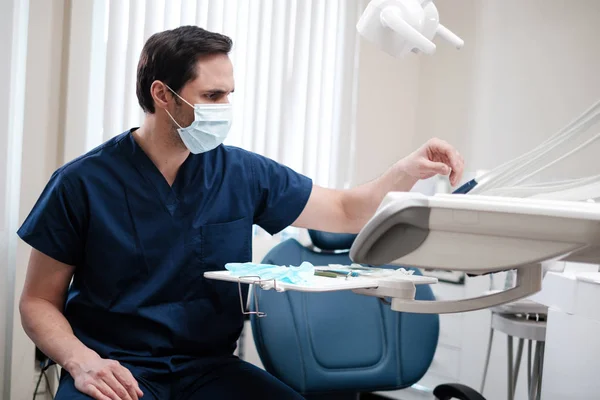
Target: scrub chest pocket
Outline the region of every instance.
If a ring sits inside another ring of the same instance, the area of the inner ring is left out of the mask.
[[[216,270],[224,269],[225,264],[231,262],[243,262],[250,261],[252,256],[252,248],[251,244],[252,234],[252,219],[246,217],[229,222],[202,225],[199,229],[199,233],[193,239],[195,246],[194,251],[201,265],[200,266],[203,271]]]

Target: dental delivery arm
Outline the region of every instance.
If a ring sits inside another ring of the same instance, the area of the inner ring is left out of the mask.
[[[23,327],[27,334],[41,351],[48,357],[66,370],[75,380],[77,389],[95,398],[111,398],[115,394],[124,399],[137,399],[142,393],[131,373],[114,361],[102,359],[98,354],[83,344],[75,335],[69,323],[62,312],[68,287],[74,272],[74,267],[57,261],[32,248],[25,284],[19,305]],[[107,385],[98,383],[102,379]]]

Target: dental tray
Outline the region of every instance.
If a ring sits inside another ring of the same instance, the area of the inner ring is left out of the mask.
[[[262,279],[257,276],[238,277],[234,275],[229,271],[212,271],[203,273],[205,278],[247,284],[259,284],[264,290],[273,289],[280,291],[285,291],[290,290],[306,292],[324,292],[376,288],[379,286],[382,279],[395,281],[396,280],[403,282],[411,286],[421,284],[433,284],[438,282],[436,278],[413,275],[402,275],[401,279],[395,279],[387,275],[380,278],[373,276],[366,277],[362,276],[350,277],[325,277],[316,275],[310,278],[309,284],[305,285],[288,283],[269,279]]]

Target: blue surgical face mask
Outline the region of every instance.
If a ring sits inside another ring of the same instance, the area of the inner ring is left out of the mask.
[[[220,104],[198,104],[192,105],[169,87],[167,88],[183,101],[194,109],[194,121],[187,127],[182,127],[172,116],[166,109],[167,113],[178,127],[178,132],[183,142],[192,154],[198,154],[212,150],[222,144],[229,132],[232,120],[232,107],[230,103]]]

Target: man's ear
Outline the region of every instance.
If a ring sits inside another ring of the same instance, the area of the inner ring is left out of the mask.
[[[151,86],[150,91],[152,97],[154,101],[156,108],[167,109],[169,101],[172,96],[172,94],[166,86],[165,84],[159,81],[154,81]]]

